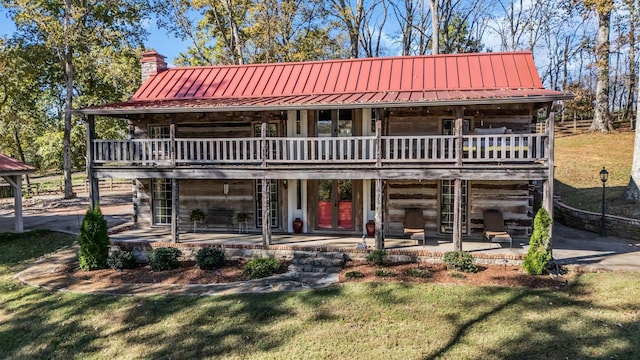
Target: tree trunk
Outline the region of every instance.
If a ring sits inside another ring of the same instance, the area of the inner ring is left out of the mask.
[[[640,101],[638,101],[636,108],[636,121],[635,132],[634,153],[631,170],[631,177],[628,185],[624,195],[627,200],[635,201],[638,206],[640,206],[640,127],[638,126],[640,123]],[[638,95],[638,99],[640,99],[640,87],[639,85]]]
[[[629,119],[633,129],[633,120],[632,113],[635,91],[635,82],[636,78],[635,67],[635,48],[636,44],[635,29],[635,23],[637,20],[636,13],[635,0],[628,0],[629,12],[629,54],[628,95],[628,99],[625,111],[625,118]]]
[[[66,101],[64,119],[64,132],[63,143],[64,163],[63,167],[64,179],[64,198],[69,199],[75,197],[72,186],[71,146],[70,141],[72,125],[72,116],[71,112],[73,108],[73,55],[69,44],[70,40],[70,19],[72,10],[70,0],[65,0],[64,34],[66,43],[63,56],[66,81]]]
[[[432,54],[435,55],[439,53],[439,17],[438,10],[439,0],[429,0],[430,5],[431,9],[432,19]]]
[[[610,28],[611,6],[608,4],[601,4],[598,9],[599,20],[596,52],[597,54],[597,72],[596,95],[596,100],[594,118],[590,130],[595,131],[608,132],[612,130],[612,126],[609,116],[609,93],[610,89],[609,82],[609,63],[610,45],[609,36]],[[611,2],[613,0],[607,0],[605,3]]]

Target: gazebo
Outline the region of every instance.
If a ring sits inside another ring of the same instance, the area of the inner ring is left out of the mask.
[[[11,185],[14,191],[15,225],[15,232],[23,232],[22,200],[22,175],[33,173],[36,169],[32,167],[0,153],[0,176]]]

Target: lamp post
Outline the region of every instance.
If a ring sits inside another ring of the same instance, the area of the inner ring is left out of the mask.
[[[602,206],[601,227],[601,237],[606,237],[606,231],[605,210],[605,186],[606,182],[608,179],[608,172],[603,165],[603,169],[599,173],[603,188],[602,193]]]

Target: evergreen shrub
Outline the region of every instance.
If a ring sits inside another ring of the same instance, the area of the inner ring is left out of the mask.
[[[276,274],[280,271],[281,263],[274,258],[254,258],[249,261],[245,266],[244,271],[244,276],[248,279],[254,279],[266,277]]]
[[[109,254],[109,247],[110,245],[106,220],[97,206],[96,208],[87,210],[80,228],[78,242],[80,247],[79,254],[79,265],[82,270],[88,271],[107,268],[107,261]]]
[[[544,208],[540,208],[534,219],[533,232],[530,239],[529,245],[529,249],[525,257],[522,265],[525,271],[531,275],[540,275],[544,273],[548,264],[552,258],[552,253],[549,238],[549,232],[552,221],[548,213]]]
[[[473,262],[473,258],[469,252],[459,251],[453,251],[445,253],[443,261],[453,269],[469,273],[477,272],[477,267]]]
[[[224,263],[224,252],[222,249],[214,248],[202,248],[197,252],[196,257],[196,264],[200,269],[205,270],[210,270],[215,269],[221,267]]]
[[[107,262],[108,267],[115,270],[120,269],[131,269],[136,268],[137,264],[136,260],[131,251],[125,250],[116,250],[108,257]]]
[[[160,247],[153,250],[149,256],[149,260],[151,267],[153,271],[162,271],[175,269],[179,267],[179,262],[178,260],[182,253],[179,249],[170,247]]]

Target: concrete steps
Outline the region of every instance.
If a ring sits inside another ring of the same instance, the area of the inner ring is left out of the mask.
[[[288,272],[301,273],[299,272],[314,273],[338,273],[346,262],[346,255],[341,252],[320,253],[301,251],[297,251],[293,253],[293,258],[288,268]]]

